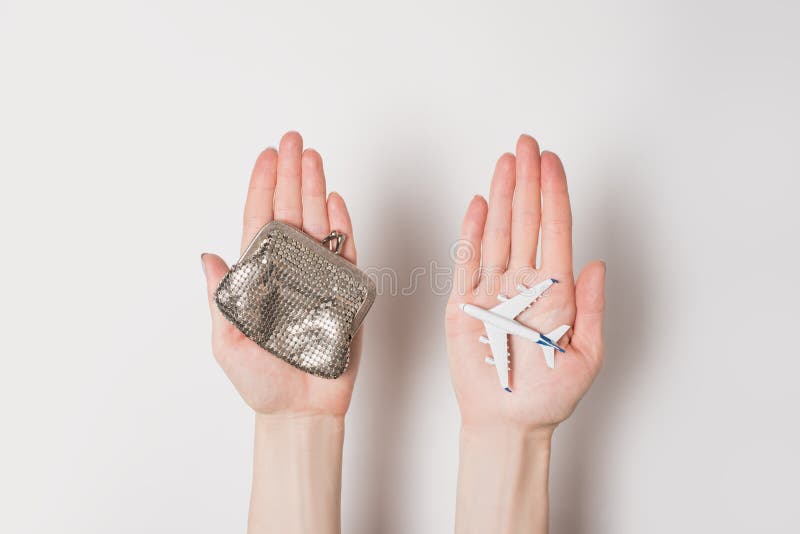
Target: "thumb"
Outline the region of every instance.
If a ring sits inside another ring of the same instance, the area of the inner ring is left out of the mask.
[[[201,261],[204,274],[206,278],[209,303],[213,304],[214,298],[214,294],[218,285],[222,278],[228,271],[228,267],[223,259],[215,254],[207,253],[201,254]]]
[[[579,275],[576,285],[576,306],[577,310],[574,328],[574,335],[570,343],[582,352],[593,359],[598,363],[602,363],[603,355],[603,319],[605,303],[605,294],[604,290],[606,267],[603,261],[594,261],[585,266]]]
[[[207,296],[209,304],[212,321],[212,328],[215,335],[229,325],[217,307],[215,300],[215,292],[221,280],[229,269],[224,260],[220,257],[214,254],[204,252],[201,256],[201,261],[207,284]]]

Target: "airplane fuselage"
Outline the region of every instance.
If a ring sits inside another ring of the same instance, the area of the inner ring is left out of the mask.
[[[560,351],[564,352],[556,343],[538,332],[514,320],[501,316],[481,307],[470,304],[462,304],[461,307],[464,312],[471,316],[500,329],[510,334],[518,336],[539,344],[549,346]]]

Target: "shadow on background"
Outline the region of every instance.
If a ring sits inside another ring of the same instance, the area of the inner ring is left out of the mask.
[[[406,531],[401,518],[411,516],[413,511],[398,508],[400,488],[409,486],[401,481],[417,474],[405,468],[412,461],[407,459],[413,452],[402,447],[409,442],[407,435],[419,433],[424,414],[414,413],[419,407],[414,398],[424,383],[439,379],[439,371],[446,372],[447,363],[444,357],[444,309],[447,297],[432,291],[428,272],[419,278],[412,295],[409,289],[411,277],[423,267],[427,270],[434,259],[440,265],[449,265],[448,246],[457,236],[448,235],[455,224],[443,225],[432,203],[425,199],[442,198],[441,179],[432,175],[436,172],[436,158],[426,158],[417,153],[414,159],[381,162],[383,186],[377,196],[376,211],[369,220],[379,227],[377,234],[386,237],[370,244],[370,257],[378,259],[380,265],[361,265],[365,269],[382,269],[370,274],[377,282],[379,295],[369,318],[364,360],[355,392],[361,397],[360,416],[368,427],[371,441],[362,459],[362,487],[371,488],[358,507],[358,517],[352,518],[351,534],[374,534]],[[395,281],[389,279],[387,266],[396,274]],[[424,485],[426,480],[414,480],[413,485]]]
[[[551,531],[560,534],[579,534],[601,531],[602,517],[586,516],[588,510],[596,510],[620,505],[604,501],[608,493],[603,462],[606,450],[620,444],[613,441],[613,431],[623,403],[632,401],[627,394],[640,372],[646,353],[644,349],[648,319],[647,288],[649,266],[644,263],[650,255],[646,250],[648,243],[641,222],[648,214],[640,212],[641,204],[629,201],[643,194],[634,176],[600,180],[610,188],[604,189],[593,209],[594,221],[584,215],[578,221],[592,257],[579,253],[580,257],[604,259],[607,263],[605,333],[605,364],[593,386],[581,402],[572,417],[557,430],[554,438],[551,471]],[[576,264],[576,276],[582,266]]]

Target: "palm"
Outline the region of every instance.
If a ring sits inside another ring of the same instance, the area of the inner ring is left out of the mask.
[[[355,376],[355,365],[351,366],[340,378],[334,380],[317,377],[302,371],[280,360],[245,337],[232,326],[233,331],[223,335],[224,342],[215,351],[216,358],[247,403],[256,411],[262,413],[325,413],[335,415],[344,415],[348,407]],[[358,353],[359,344],[355,341],[351,353]]]
[[[284,362],[252,342],[223,317],[213,301],[214,290],[228,269],[221,258],[208,254],[202,258],[208,281],[208,292],[212,318],[212,346],[215,357],[246,402],[257,412],[264,413],[344,415],[349,405],[360,356],[360,332],[351,345],[351,363],[343,375],[336,379],[325,379],[308,374]],[[321,157],[313,150],[302,151],[302,137],[292,131],[282,138],[279,151],[267,149],[259,157],[254,167],[245,207],[242,249],[263,225],[275,219],[291,224],[320,240],[333,229],[347,234],[341,254],[353,263],[356,257],[351,224],[344,201],[336,193],[327,198]]]
[[[570,211],[563,169],[554,154],[540,154],[533,138],[522,136],[517,146],[517,156],[505,155],[499,160],[493,181],[489,205],[479,197],[473,200],[465,219],[461,237],[473,252],[456,264],[456,280],[446,312],[448,351],[452,378],[464,422],[468,424],[499,424],[510,423],[536,427],[553,426],[567,418],[590,385],[602,365],[602,290],[604,267],[599,263],[589,264],[582,274],[576,291],[571,265]],[[521,323],[545,334],[561,324],[576,325],[558,342],[567,352],[556,354],[556,369],[548,369],[539,345],[515,336],[509,336],[511,395],[501,389],[495,369],[483,361],[491,353],[490,348],[477,340],[485,334],[484,324],[461,311],[459,304],[468,302],[489,309],[498,303],[498,293],[514,296],[518,282],[529,283],[555,277],[560,283],[553,286],[530,308],[516,318]],[[542,265],[537,271],[534,264],[541,221]]]

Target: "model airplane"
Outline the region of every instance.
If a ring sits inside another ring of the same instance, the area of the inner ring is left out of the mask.
[[[521,285],[516,288],[521,292],[513,298],[509,299],[502,295],[497,295],[501,303],[489,310],[470,304],[462,304],[461,309],[471,316],[483,321],[486,331],[486,335],[479,338],[482,343],[489,344],[493,354],[492,358],[487,357],[485,362],[495,366],[501,385],[506,391],[511,392],[509,387],[508,334],[517,335],[541,345],[548,368],[554,368],[555,351],[566,352],[556,344],[571,326],[563,325],[544,335],[514,320],[514,319],[531,305],[550,287],[558,281],[554,279],[548,279],[530,288]]]

